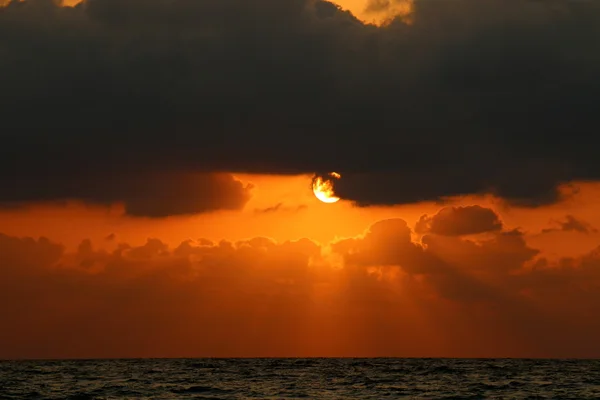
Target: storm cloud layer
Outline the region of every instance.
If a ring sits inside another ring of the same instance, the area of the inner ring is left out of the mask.
[[[5,203],[78,197],[101,203],[106,196],[124,201],[133,195],[113,186],[113,177],[127,171],[134,177],[138,171],[150,180],[157,174],[236,172],[281,173],[336,171],[342,173],[337,194],[360,205],[407,203],[469,193],[491,192],[517,205],[534,206],[558,200],[557,184],[577,179],[594,180],[600,178],[600,166],[595,153],[600,117],[596,110],[600,91],[600,4],[594,1],[418,0],[409,24],[398,19],[383,27],[369,26],[331,3],[318,0],[88,0],[76,7],[61,7],[53,0],[29,0],[0,7],[0,180],[0,202]],[[103,195],[66,190],[66,183],[91,178],[102,185]],[[189,209],[167,204],[166,209],[143,211],[143,215],[190,213]],[[210,184],[198,189],[209,198],[218,198],[228,188]],[[233,195],[233,209],[245,204],[243,187]],[[216,201],[191,212],[223,208]],[[145,194],[160,194],[160,187]]]

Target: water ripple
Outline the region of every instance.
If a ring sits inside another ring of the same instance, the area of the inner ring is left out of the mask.
[[[600,399],[600,360],[513,360],[415,359],[187,359],[165,360],[8,361],[0,361],[0,399],[68,399],[72,400],[145,399],[313,399],[377,399],[394,398],[429,399]]]

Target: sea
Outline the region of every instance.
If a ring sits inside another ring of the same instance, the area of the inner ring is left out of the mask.
[[[308,359],[134,359],[112,360],[34,361],[0,361],[0,399],[278,399],[533,399],[600,399],[600,360],[470,359],[351,359],[312,358]]]

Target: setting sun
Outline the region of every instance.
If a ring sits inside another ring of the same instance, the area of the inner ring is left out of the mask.
[[[341,199],[335,195],[334,187],[334,179],[338,179],[342,176],[336,172],[332,172],[323,176],[316,176],[313,180],[312,186],[314,194],[321,201],[327,203],[335,203]]]

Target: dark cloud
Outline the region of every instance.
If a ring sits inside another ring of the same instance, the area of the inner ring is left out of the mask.
[[[288,207],[286,206],[282,203],[278,203],[272,206],[260,209],[255,209],[255,213],[258,214],[270,214],[278,212],[298,212],[307,208],[307,206],[305,205],[301,205],[294,207]]]
[[[415,232],[420,234],[429,233],[447,236],[455,236],[475,234],[501,230],[503,225],[498,216],[493,210],[479,206],[469,206],[465,207],[450,207],[444,208],[432,217],[424,215],[420,218],[415,227]]]
[[[283,203],[277,203],[276,205],[272,206],[262,209],[256,209],[255,212],[260,214],[261,213],[271,213],[279,211],[283,206]]]
[[[68,181],[78,186],[89,177],[105,183],[123,171],[140,171],[150,176],[158,171],[236,171],[278,173],[337,171],[343,175],[338,193],[360,205],[405,203],[467,193],[492,192],[520,206],[536,206],[558,200],[557,184],[575,179],[599,179],[600,169],[592,142],[600,121],[594,102],[600,96],[600,59],[595,45],[600,37],[600,3],[593,1],[418,0],[415,4],[412,26],[398,20],[380,28],[364,24],[331,3],[319,0],[90,0],[75,8],[58,8],[49,0],[13,1],[0,11],[0,79],[2,116],[0,134],[0,201],[61,199],[70,194],[102,201],[111,194],[88,196],[65,186]],[[171,212],[155,205],[132,203],[132,214],[160,215]],[[179,196],[174,212],[195,212],[215,207],[213,203],[193,207]],[[144,192],[151,196],[165,193],[160,186]],[[239,206],[240,192],[231,205]],[[119,191],[104,183],[106,191]]]
[[[577,218],[571,215],[568,215],[565,217],[565,221],[553,221],[559,228],[548,228],[542,229],[542,233],[561,232],[577,232],[586,234],[598,232],[598,230],[588,223]]]
[[[126,172],[116,172],[113,176],[106,176],[102,174],[80,175],[75,172],[69,176],[46,177],[42,176],[31,176],[25,181],[5,181],[1,191],[0,207],[8,207],[31,202],[77,199],[95,204],[108,205],[119,202],[124,203],[126,215],[138,217],[163,217],[199,213],[218,210],[234,210],[241,209],[251,197],[251,186],[242,183],[229,174],[223,173],[195,173],[183,172],[161,173],[143,173],[135,174]]]

